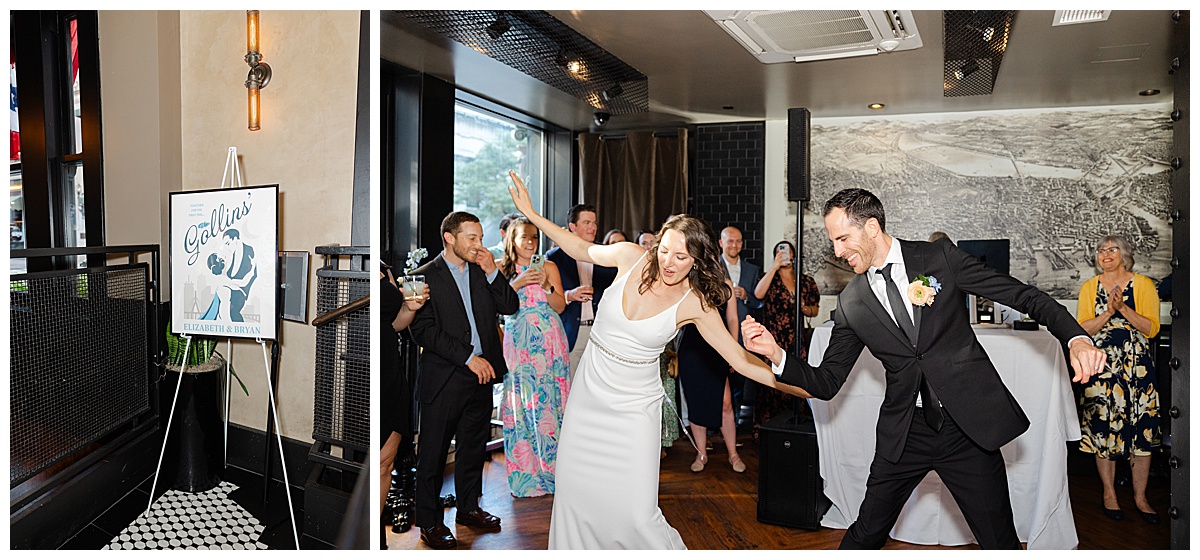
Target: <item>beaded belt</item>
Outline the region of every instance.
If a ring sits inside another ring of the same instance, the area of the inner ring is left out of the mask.
[[[632,365],[647,365],[656,364],[660,361],[658,357],[646,360],[637,360],[626,357],[619,354],[606,347],[597,340],[593,334],[589,334],[589,339],[590,343],[595,345],[597,348],[610,357],[620,362]]]

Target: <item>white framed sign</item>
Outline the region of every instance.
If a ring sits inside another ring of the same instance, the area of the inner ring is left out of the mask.
[[[276,339],[277,310],[278,185],[269,185],[170,193],[170,228],[171,318],[172,332],[224,338],[229,337]]]

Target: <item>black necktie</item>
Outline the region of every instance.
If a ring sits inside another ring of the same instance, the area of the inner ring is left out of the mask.
[[[904,301],[897,287],[890,274],[893,263],[890,263],[876,271],[885,281],[886,292],[887,298],[896,322],[904,332],[912,345],[916,347],[916,329],[905,307]],[[919,389],[923,404],[925,418],[928,425],[936,431],[940,431],[943,421],[940,405],[935,393],[922,374]]]

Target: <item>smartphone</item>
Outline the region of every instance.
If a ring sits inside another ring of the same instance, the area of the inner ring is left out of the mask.
[[[530,267],[539,269],[543,268],[544,264],[544,255],[540,254],[533,254],[530,259]]]
[[[792,260],[791,247],[785,244],[781,244],[776,247],[776,251],[784,255],[784,259],[783,264],[791,264]]]

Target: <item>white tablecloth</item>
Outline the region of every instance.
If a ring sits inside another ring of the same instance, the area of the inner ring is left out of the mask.
[[[1017,534],[1029,549],[1074,549],[1078,543],[1067,486],[1066,441],[1081,438],[1067,367],[1059,341],[1046,331],[1018,331],[1002,328],[976,327],[975,332],[1003,380],[1032,422],[1027,431],[1001,449],[1005,460]],[[834,504],[821,521],[824,527],[844,529],[858,516],[876,443],[875,430],[885,385],[883,365],[865,349],[843,387],[831,401],[809,399],[816,423],[821,469],[826,495]],[[909,498],[890,537],[915,544],[963,545],[975,541],[955,501],[936,474],[931,472]],[[832,322],[816,327],[809,351],[809,363],[820,364],[832,333]]]

